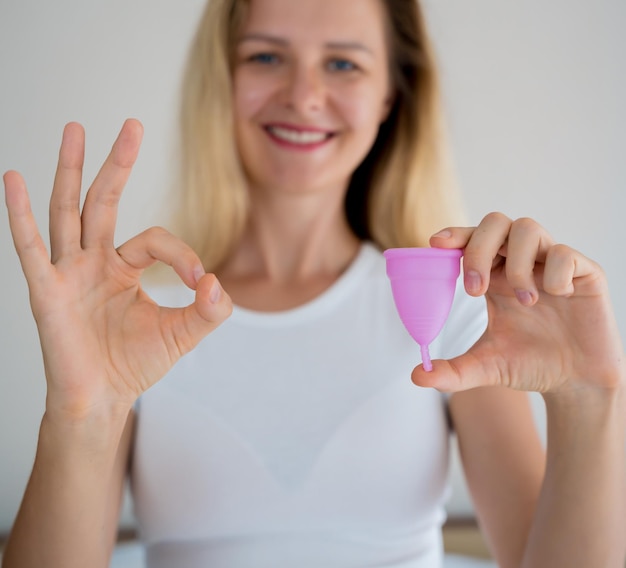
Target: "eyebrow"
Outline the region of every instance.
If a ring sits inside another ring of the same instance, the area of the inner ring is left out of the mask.
[[[239,38],[238,43],[240,44],[249,41],[260,41],[269,43],[284,47],[289,46],[289,40],[267,34],[253,33],[251,34],[247,34]],[[362,43],[347,41],[331,41],[324,44],[325,47],[330,49],[351,50],[363,51],[373,56],[372,50]]]

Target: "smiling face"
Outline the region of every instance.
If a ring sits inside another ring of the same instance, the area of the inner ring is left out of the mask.
[[[390,107],[391,97],[384,9],[380,0],[250,0],[248,13],[235,43],[233,75],[235,124],[237,144],[248,181],[253,191],[286,191],[299,193],[324,190],[345,191],[352,173],[368,152]]]

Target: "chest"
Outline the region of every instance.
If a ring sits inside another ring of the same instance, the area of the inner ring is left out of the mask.
[[[434,511],[440,505],[446,482],[447,460],[447,429],[441,396],[434,391],[416,388],[410,381],[410,371],[419,360],[418,350],[396,319],[364,307],[348,317],[323,318],[302,326],[224,325],[174,368],[169,376],[142,397],[133,473],[137,509],[145,531],[157,538],[171,538],[192,532],[199,538],[272,529],[333,530],[335,525],[356,527],[402,526]]]

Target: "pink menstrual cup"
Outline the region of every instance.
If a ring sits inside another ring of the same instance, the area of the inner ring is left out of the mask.
[[[425,371],[431,371],[432,367],[428,347],[440,332],[448,316],[453,301],[457,280],[460,273],[460,259],[463,252],[459,249],[421,248],[396,248],[387,250],[383,253],[386,259],[387,274],[391,282],[392,292],[397,310],[404,325],[415,341],[420,345],[423,365]]]

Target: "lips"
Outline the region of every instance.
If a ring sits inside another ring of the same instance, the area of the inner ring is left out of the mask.
[[[268,125],[264,128],[272,138],[278,142],[292,146],[309,147],[314,147],[324,143],[335,135],[332,132],[315,129],[301,128],[282,125]]]

